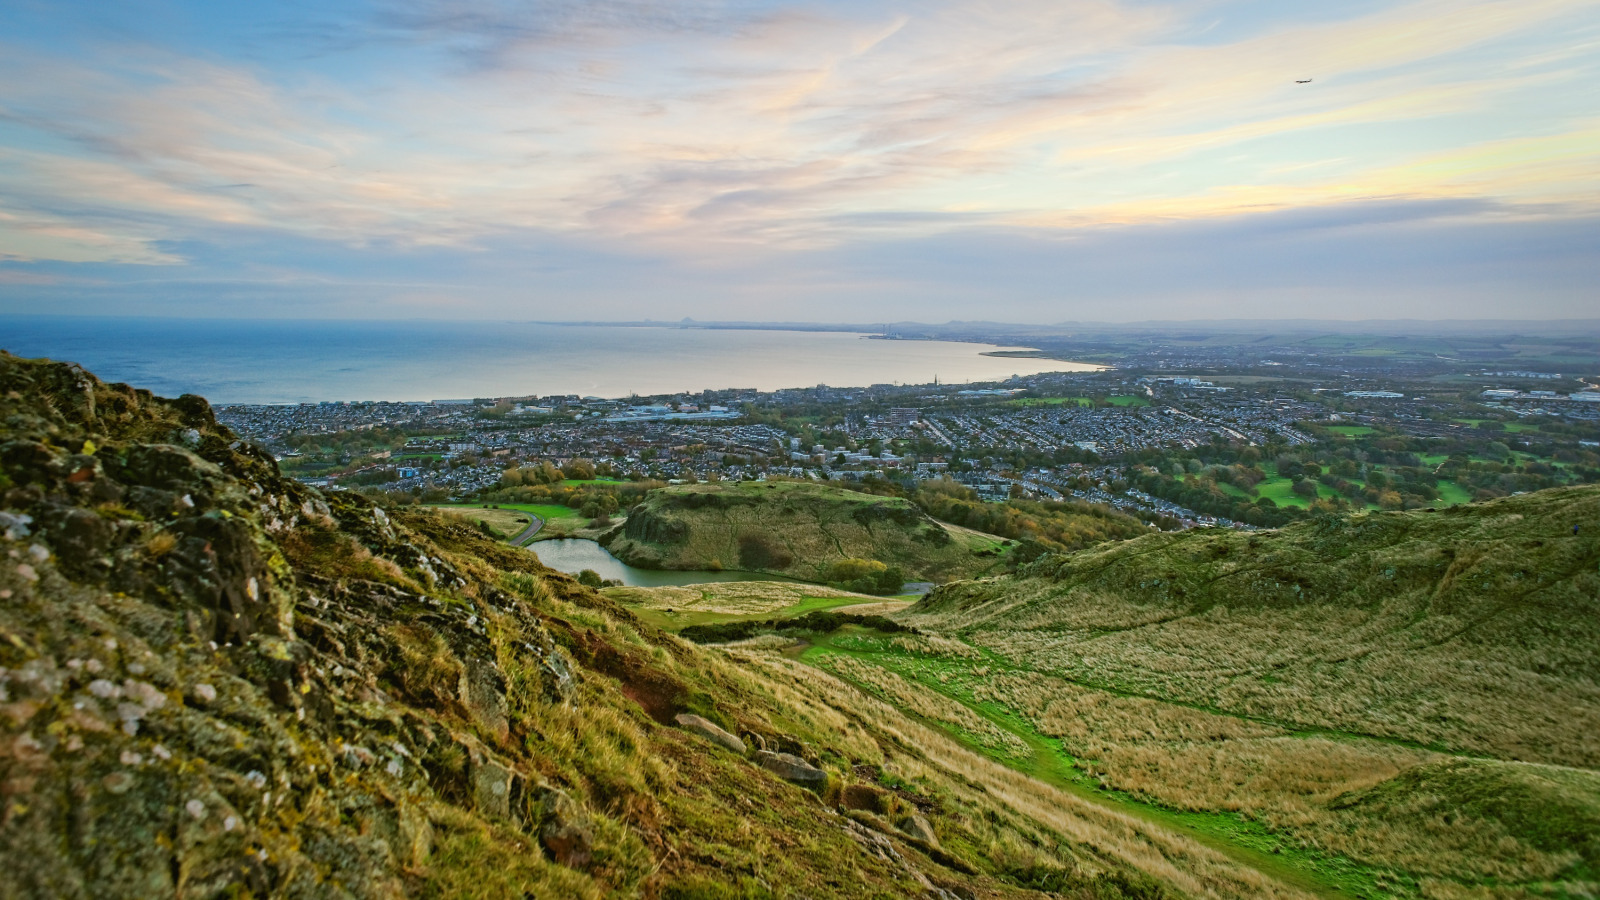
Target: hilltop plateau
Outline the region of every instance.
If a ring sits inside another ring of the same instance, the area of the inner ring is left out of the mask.
[[[1196,841],[1011,770],[820,670],[756,646],[704,649],[657,630],[612,601],[442,512],[380,508],[352,493],[322,493],[281,476],[273,459],[234,437],[197,396],[166,400],[124,385],[105,385],[75,366],[0,355],[0,858],[0,897],[962,897],[1306,897],[1303,889]]]

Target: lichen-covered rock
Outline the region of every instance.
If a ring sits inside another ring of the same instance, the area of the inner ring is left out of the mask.
[[[594,838],[592,825],[587,814],[566,792],[555,788],[545,788],[537,796],[540,842],[555,861],[570,867],[583,867],[592,860]]]
[[[827,784],[828,776],[826,772],[812,765],[801,758],[789,753],[766,751],[756,751],[756,758],[761,766],[786,781],[820,792]]]
[[[685,730],[699,735],[724,748],[741,755],[746,752],[745,744],[738,738],[701,716],[690,714],[678,714],[675,718],[676,724]]]
[[[896,824],[900,830],[911,837],[933,847],[939,847],[939,839],[930,822],[924,817],[917,813],[912,813],[899,820]]]

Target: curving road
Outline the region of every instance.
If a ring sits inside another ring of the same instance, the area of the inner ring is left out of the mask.
[[[516,546],[522,546],[528,542],[542,528],[544,521],[539,517],[530,513],[531,523],[525,530],[510,539],[509,542]]]

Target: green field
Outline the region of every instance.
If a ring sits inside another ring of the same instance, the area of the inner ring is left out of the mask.
[[[1352,437],[1369,435],[1374,433],[1374,429],[1370,426],[1356,425],[1333,425],[1326,426],[1326,430],[1342,435],[1348,438]]]
[[[1273,476],[1259,483],[1256,489],[1258,496],[1271,498],[1278,506],[1306,507],[1311,501],[1292,492],[1293,482],[1287,477]],[[1334,489],[1326,485],[1318,484],[1318,498],[1333,498],[1339,496]]]
[[[1005,401],[1005,405],[1016,407],[1047,407],[1072,405],[1080,407],[1092,406],[1091,398],[1078,398],[1021,398]],[[1152,405],[1147,398],[1132,396],[1113,396],[1106,398],[1107,402],[1118,407],[1140,407]]]
[[[1060,406],[1069,405],[1084,407],[1091,405],[1091,401],[1086,398],[1019,398],[1006,401],[1007,406],[1023,407]]]
[[[554,504],[537,504],[503,503],[498,505],[504,509],[512,509],[530,513],[546,521],[554,519],[578,517],[580,513],[568,507]]]
[[[1254,500],[1255,496],[1232,484],[1218,481],[1217,487],[1221,492],[1231,497],[1248,500]]]
[[[532,522],[533,516],[543,521],[544,525],[539,532],[540,537],[555,523],[570,520],[575,523],[585,522],[576,511],[564,506],[549,504],[518,504],[512,503],[494,504],[494,508],[487,508],[482,504],[458,504],[438,504],[432,507],[479,522],[485,522],[496,536],[503,540],[508,540],[522,533]]]
[[[1440,494],[1439,503],[1446,505],[1454,505],[1470,503],[1472,499],[1467,490],[1454,482],[1442,479],[1438,484],[1438,489]]]

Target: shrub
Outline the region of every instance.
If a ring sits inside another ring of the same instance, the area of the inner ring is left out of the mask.
[[[784,547],[765,535],[759,534],[747,534],[738,539],[739,564],[744,569],[785,569],[793,563],[793,555]]]

